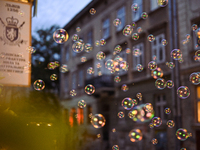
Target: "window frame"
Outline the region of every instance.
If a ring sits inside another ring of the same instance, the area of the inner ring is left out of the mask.
[[[136,71],[137,71],[137,67],[136,69],[137,64],[141,64],[143,67],[144,69],[145,65],[145,61],[144,63],[145,60],[144,57],[145,59],[144,54],[144,43],[142,42],[139,43],[133,46],[135,48],[133,49],[138,48],[139,48],[141,52],[141,55],[138,57],[133,56],[133,60],[132,58],[133,62],[132,64],[133,66],[133,70]],[[142,51],[141,49],[142,46]],[[137,63],[140,62],[142,63]]]
[[[104,19],[102,23],[102,38],[104,39],[108,39],[110,36],[110,18],[108,17]],[[108,35],[104,34],[106,33],[106,30],[108,30]],[[106,20],[108,22],[106,25]]]

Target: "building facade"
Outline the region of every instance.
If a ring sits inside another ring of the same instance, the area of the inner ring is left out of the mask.
[[[85,8],[70,21],[64,28],[69,34],[69,40],[63,44],[61,55],[61,60],[62,64],[67,64],[69,71],[60,75],[60,93],[61,103],[64,109],[66,116],[66,120],[73,126],[79,126],[80,130],[77,138],[79,142],[75,148],[104,150],[111,149],[113,145],[118,145],[121,150],[165,149],[164,150],[181,148],[182,147],[199,150],[200,147],[197,141],[200,136],[199,126],[200,119],[199,109],[200,111],[198,92],[200,92],[200,88],[189,81],[189,77],[192,72],[198,72],[199,62],[195,62],[193,58],[195,51],[198,50],[198,40],[195,33],[191,29],[192,24],[196,24],[200,26],[199,10],[195,3],[199,2],[198,0],[190,2],[189,0],[169,0],[167,7],[159,7],[156,0],[124,0],[94,0],[88,4]],[[150,128],[148,122],[134,122],[128,115],[129,111],[124,109],[121,104],[123,99],[127,97],[137,100],[138,104],[152,103],[155,112],[155,116],[162,118],[162,125],[158,127]],[[162,78],[166,80],[174,80],[174,87],[161,90],[155,86],[156,79],[152,77],[152,72],[148,67],[149,61],[155,61],[164,74]],[[122,47],[121,52],[117,54],[127,62],[129,67],[124,71],[120,71],[110,72],[105,65],[106,61],[116,57],[114,50],[118,44]],[[72,38],[75,33],[86,43],[90,43],[94,47],[92,51],[88,53],[84,51],[80,53],[76,53],[71,49],[74,42]],[[90,115],[98,113],[103,114],[106,119],[106,125],[99,129],[93,127],[90,122]],[[193,135],[183,142],[179,142],[176,137],[176,130],[179,128],[185,128]],[[128,135],[131,130],[136,128],[141,129],[144,138],[138,142],[131,142]],[[190,90],[190,97],[184,100],[180,99],[177,95],[177,88],[182,85],[188,86]],[[180,49],[183,54],[182,60],[177,61],[172,60],[170,53],[172,49]],[[84,91],[86,84],[93,84],[95,88],[95,93],[91,95],[87,95]],[[130,36],[124,36],[123,30],[126,25],[131,25],[134,30]],[[95,57],[99,51],[105,52],[106,56],[105,60],[99,60]],[[87,105],[84,109],[78,108],[78,101],[84,99]],[[135,58],[131,51],[137,48],[140,49],[141,55]],[[166,124],[168,120],[175,120],[175,128],[169,128]],[[184,40],[186,33],[191,35],[190,42],[183,44],[182,40]],[[96,46],[97,41],[105,38],[106,44],[102,46]],[[114,26],[113,21],[117,18],[121,19],[121,23],[118,27]],[[139,8],[135,13],[131,8],[134,3],[138,4]],[[89,67],[94,68],[94,74],[90,75],[86,72]],[[139,39],[133,41],[132,34],[139,33]],[[114,82],[114,76],[119,76],[122,81],[118,83]],[[158,139],[158,145],[153,145],[151,141],[154,137]],[[167,115],[164,111],[166,107],[171,108],[171,113]],[[150,34],[156,39],[152,42],[147,41]],[[117,114],[121,111],[125,114],[124,118],[119,118]],[[95,8],[96,12],[93,16],[89,12],[91,8]],[[145,11],[149,16],[145,19],[140,16]],[[137,64],[143,65],[143,71],[138,71]],[[75,89],[77,96],[71,96],[70,91]],[[173,62],[175,66],[172,70],[167,62]],[[142,93],[142,100],[139,100],[135,94]],[[164,47],[162,39],[166,39],[168,44]],[[121,90],[124,84],[128,86],[128,90]],[[135,28],[132,26],[133,22],[137,23]],[[77,32],[77,27],[80,27],[81,31]],[[112,132],[114,128],[117,132]],[[101,137],[97,138],[98,133]]]

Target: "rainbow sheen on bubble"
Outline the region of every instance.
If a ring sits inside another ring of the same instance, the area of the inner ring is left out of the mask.
[[[138,27],[137,30],[138,33],[144,32],[143,31],[142,27]]]
[[[116,45],[114,49],[114,52],[119,53],[121,52],[122,48],[120,45]]]
[[[166,107],[164,111],[165,113],[166,114],[170,114],[171,113],[171,109],[167,107],[167,109]]]
[[[166,83],[166,87],[169,88],[173,88],[174,86],[174,82],[172,80],[168,80]]]
[[[150,34],[149,36],[148,34],[147,40],[150,42],[154,42],[155,40],[155,39],[154,35]]]
[[[157,2],[160,7],[164,7],[168,4],[168,0],[157,0]]]
[[[142,99],[142,94],[141,93],[137,93],[136,96],[141,102]]]
[[[67,32],[63,29],[60,29],[56,30],[53,34],[53,38],[56,43],[61,44],[62,44],[68,40],[69,36]]]
[[[106,44],[106,40],[105,39],[101,39],[100,41],[100,45],[103,46]]]
[[[132,22],[131,26],[132,24],[132,28],[136,28],[137,26],[136,22]]]
[[[178,60],[182,58],[182,53],[180,49],[173,49],[171,52],[171,56],[174,60]]]
[[[139,34],[137,33],[133,33],[132,38],[134,40],[138,40],[139,38]]]
[[[94,49],[93,48],[90,43],[86,43],[85,46],[85,52],[89,53],[90,52]]]
[[[95,87],[91,84],[89,84],[85,86],[85,93],[89,95],[92,95],[95,91]]]
[[[185,99],[189,97],[190,95],[190,91],[188,87],[186,86],[180,86],[177,90],[177,94],[181,99]]]
[[[133,30],[131,26],[132,25],[126,25],[123,30],[123,35],[126,36],[130,36],[131,35]]]
[[[200,83],[200,77],[199,73],[194,72],[190,74],[189,80],[192,84],[197,85]]]
[[[151,141],[153,145],[154,145],[158,144],[158,140],[155,138],[154,137]]]
[[[123,84],[121,88],[121,90],[125,92],[129,89],[127,85],[125,84]]]
[[[106,121],[106,120],[102,114],[96,114],[92,116],[91,120],[91,124],[92,124],[94,128],[101,128],[105,125]]]
[[[76,34],[75,33],[72,37],[72,41],[74,41],[74,42],[79,40],[79,36]]]
[[[133,54],[135,57],[139,57],[142,53],[139,48],[135,48],[134,50],[133,48]]]
[[[168,43],[166,39],[162,39],[161,43],[162,43],[163,46],[166,46]]]
[[[84,56],[83,56],[80,58],[81,62],[86,62],[87,60],[88,59]]]
[[[122,80],[121,79],[119,76],[115,76],[114,79],[115,82],[118,83]]]
[[[164,79],[160,78],[159,78],[155,81],[155,85],[159,90],[163,90],[166,86],[166,83]]]
[[[51,82],[52,81],[56,81],[58,78],[56,74],[52,74],[50,77]]]
[[[139,5],[137,3],[133,3],[131,7],[131,8],[133,12],[137,12],[139,8]]]
[[[187,130],[183,128],[179,128],[176,132],[176,136],[178,140],[179,139],[181,141],[186,141],[184,140],[188,139],[189,135],[188,136],[188,131]]]
[[[168,120],[166,124],[169,128],[173,128],[175,125],[174,121],[172,120]]]
[[[70,95],[73,97],[77,95],[76,90],[72,89],[70,92]]]
[[[83,42],[79,40],[80,41],[76,41],[72,46],[72,49],[74,52],[79,53],[83,51],[84,49],[84,43]]]
[[[96,58],[99,60],[104,60],[106,57],[105,53],[101,51],[100,51],[96,54]]]
[[[197,24],[193,24],[191,28],[192,28],[193,31],[196,31],[198,28]]]
[[[172,62],[166,62],[166,65],[171,69],[173,69],[175,66],[176,65]]]
[[[137,64],[136,69],[139,73],[140,72],[144,69],[143,68],[142,64]]]
[[[148,14],[145,12],[144,11],[141,15],[142,20],[143,19],[147,19],[148,18]]]
[[[78,103],[78,107],[81,108],[85,108],[86,106],[86,102],[84,100],[80,100]]]
[[[87,70],[87,73],[91,75],[94,74],[94,70],[93,67],[89,67]]]
[[[151,70],[155,70],[157,67],[157,63],[154,61],[150,61],[148,64],[148,68]]]
[[[114,19],[113,24],[114,26],[119,27],[117,26],[121,25],[121,20],[119,18],[115,18],[117,19]]]
[[[43,80],[39,79],[37,80],[33,83],[33,85],[34,89],[38,91],[40,91],[44,89],[45,88],[45,84]]]
[[[27,51],[31,54],[35,53],[36,52],[36,48],[32,46],[28,46],[26,49],[26,51]]]
[[[89,11],[90,14],[93,15],[97,12],[96,11],[94,8],[91,8]]]
[[[124,112],[120,111],[121,112],[118,112],[117,116],[120,118],[124,118]]]
[[[81,30],[80,26],[79,28],[78,26],[76,29],[77,32],[80,32]]]
[[[155,127],[159,127],[162,123],[162,121],[160,117],[154,117],[153,119],[152,117],[152,122]]]
[[[119,146],[117,145],[113,145],[112,148],[112,150],[119,150]]]
[[[108,59],[105,63],[105,67],[109,70],[111,71],[114,70],[114,61],[112,59]]]
[[[140,129],[132,129],[129,133],[129,137],[131,142],[137,142],[141,141],[143,137],[142,133]]]
[[[163,73],[162,69],[158,67],[159,68],[155,68],[157,69],[151,71],[151,76],[155,79],[163,77]]]
[[[121,105],[122,105],[124,109],[129,110],[134,107],[134,103],[132,99],[129,97],[127,97],[123,99]]]

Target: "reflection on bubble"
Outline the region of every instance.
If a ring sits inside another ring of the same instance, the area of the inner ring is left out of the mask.
[[[128,90],[128,86],[125,84],[123,84],[121,88],[122,91],[126,92]]]
[[[162,69],[158,67],[159,68],[157,68],[154,70],[152,70],[151,75],[154,79],[160,78],[163,77],[163,73]]]
[[[94,49],[93,48],[90,43],[86,43],[85,46],[85,52],[89,53],[90,52]]]
[[[114,61],[112,59],[108,59],[105,64],[105,67],[109,70],[114,70]]]
[[[138,57],[142,54],[139,48],[135,48],[133,51],[133,55],[136,57]]]
[[[197,50],[195,53],[195,55],[196,57],[200,58],[200,50]]]
[[[142,20],[143,19],[147,19],[148,18],[148,14],[145,12],[144,11],[141,15]]]
[[[75,33],[72,37],[72,39],[74,42],[79,40],[79,36],[76,34]]]
[[[96,40],[95,42],[95,46],[98,47],[99,47],[100,43],[99,40]]]
[[[132,38],[134,40],[138,40],[139,38],[139,34],[137,33],[133,33]]]
[[[112,148],[112,150],[119,150],[119,146],[117,145],[113,145]]]
[[[191,73],[189,78],[190,82],[194,84],[194,85],[198,85],[200,82],[200,75],[198,73],[194,72],[192,74]]]
[[[93,8],[91,8],[89,12],[90,12],[91,15],[94,15],[96,12],[97,11]]]
[[[137,64],[136,69],[139,73],[140,72],[143,70],[143,66],[141,64]]]
[[[115,45],[114,52],[118,53],[121,52],[122,48],[120,45],[117,45],[116,47]]]
[[[79,53],[83,51],[84,47],[84,43],[83,42],[79,40],[80,41],[76,41],[72,46],[72,50],[77,53]]]
[[[122,80],[121,79],[119,76],[115,76],[114,79],[115,82],[118,83]]]
[[[142,99],[142,94],[141,93],[137,93],[136,96],[141,102]]]
[[[124,109],[129,110],[132,108],[133,108],[134,104],[132,99],[130,97],[126,97],[128,98],[124,98],[122,101],[122,104],[120,105],[122,105]]]
[[[112,130],[113,133],[117,131],[116,130],[114,127]]]
[[[150,61],[148,64],[148,68],[151,70],[155,70],[157,67],[157,63],[154,61]]]
[[[166,46],[168,43],[166,39],[162,39],[161,43],[162,43],[163,46]]]
[[[155,138],[154,137],[151,141],[153,145],[156,145],[158,142],[159,141]]]
[[[91,67],[90,66],[87,70],[87,73],[91,75],[92,74],[94,74],[94,69]]]
[[[159,127],[162,123],[162,121],[160,117],[154,117],[152,120],[152,122],[155,127]]]
[[[25,49],[31,54],[36,52],[36,48],[32,46],[29,46]]]
[[[143,137],[141,130],[139,129],[132,129],[129,133],[129,137],[131,142],[137,142],[142,140],[142,135]]]
[[[100,63],[97,63],[96,66],[97,68],[101,68],[102,67]]]
[[[73,97],[77,95],[76,91],[73,89],[70,91],[70,95]]]
[[[132,34],[133,29],[132,29],[131,25],[126,25],[123,30],[123,34],[124,36],[128,36]]]
[[[174,82],[172,80],[168,80],[166,83],[167,88],[173,88],[174,86]]]
[[[101,114],[94,114],[96,115],[92,116],[91,120],[91,124],[95,127],[93,128],[100,128],[104,126],[106,122],[106,121],[103,115]]]
[[[181,140],[179,141],[184,141],[189,137],[188,134],[187,130],[183,128],[179,128],[176,132],[176,135],[177,139]]]
[[[101,51],[100,51],[96,54],[96,58],[99,60],[104,60],[106,57],[105,53]]]
[[[118,112],[117,116],[120,118],[124,118],[124,112],[120,111],[121,112]]]
[[[137,12],[139,8],[139,5],[137,3],[133,3],[131,7],[132,11]]]
[[[113,21],[113,25],[117,27],[121,24],[121,20],[118,18],[117,18]]]
[[[195,32],[197,37],[200,38],[200,28],[198,28]]]
[[[168,0],[157,0],[157,2],[160,7],[164,7],[168,4]]]
[[[175,49],[171,51],[171,56],[174,60],[178,60],[182,58],[182,53],[180,49]]]
[[[62,44],[67,41],[69,36],[67,32],[63,29],[60,29],[56,30],[53,34],[53,38],[56,43]]]
[[[164,79],[160,78],[159,78],[155,81],[155,85],[159,90],[163,90],[166,86],[166,83]]]
[[[101,138],[101,134],[97,134],[97,138]]]
[[[150,34],[151,35],[148,35],[147,39],[150,43],[151,42],[155,41],[155,39],[154,35]]]
[[[51,82],[52,81],[56,81],[58,77],[57,76],[56,74],[52,74],[50,77]]]
[[[78,107],[81,108],[85,108],[86,106],[86,102],[84,100],[80,100],[78,103]]]
[[[145,106],[145,111],[150,112],[154,111],[153,110],[153,107],[151,103],[146,103]]]
[[[173,128],[175,125],[174,121],[172,120],[168,120],[167,123],[166,123],[169,128]]]
[[[153,123],[150,123],[149,126],[150,128],[154,128],[154,127]]]
[[[180,86],[177,90],[177,94],[181,99],[185,99],[189,97],[190,93],[190,91],[188,87],[186,86]]]
[[[34,89],[38,91],[40,91],[44,89],[45,88],[45,84],[43,80],[39,79],[37,80],[33,83],[33,85]]]
[[[85,86],[85,93],[89,95],[93,94],[95,91],[95,87],[93,85],[89,84]]]

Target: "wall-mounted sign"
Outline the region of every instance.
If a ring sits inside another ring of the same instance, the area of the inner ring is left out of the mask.
[[[29,51],[28,52],[28,48],[31,44],[31,4],[29,3],[16,2],[3,0],[0,0],[0,77],[4,77],[4,78],[0,80],[0,84],[11,86],[30,86],[31,80],[31,55]]]

